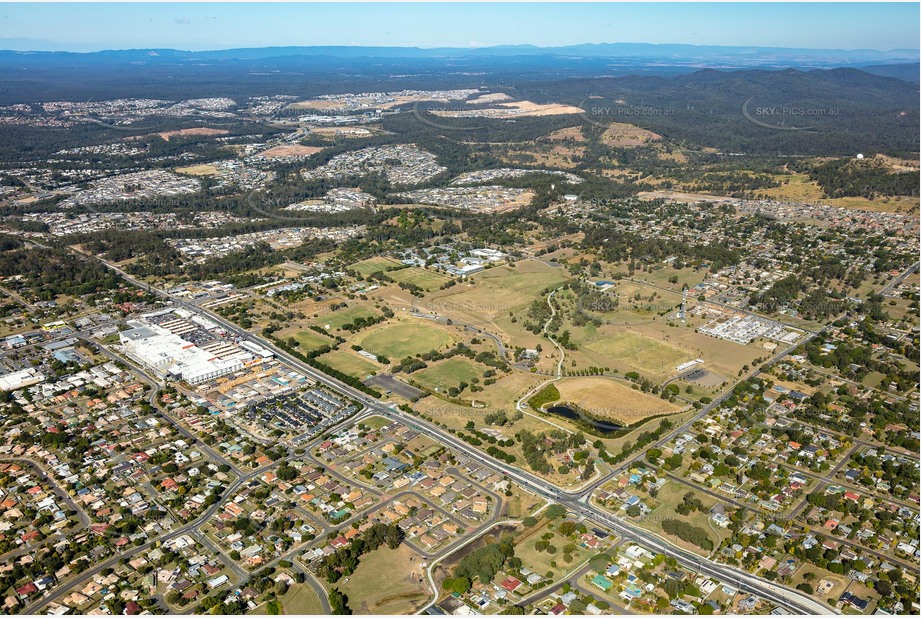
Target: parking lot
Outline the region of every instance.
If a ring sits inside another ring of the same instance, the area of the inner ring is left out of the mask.
[[[250,405],[246,413],[248,418],[274,428],[290,431],[299,431],[313,427],[332,417],[350,413],[354,408],[339,398],[321,389],[315,388],[303,392],[282,394],[264,399]]]
[[[392,392],[410,401],[415,401],[424,396],[425,392],[404,383],[396,379],[391,374],[380,374],[372,377],[365,381],[366,384],[383,388],[387,393]]]

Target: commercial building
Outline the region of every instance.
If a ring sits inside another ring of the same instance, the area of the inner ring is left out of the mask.
[[[29,368],[0,376],[0,390],[9,391],[15,390],[36,384],[45,380],[45,376],[34,368]]]
[[[129,321],[133,328],[119,333],[120,341],[127,355],[161,377],[170,377],[183,380],[191,384],[196,384],[222,376],[243,369],[244,361],[252,358],[251,354],[243,352],[224,358],[201,348],[164,328],[154,324],[149,324],[139,321]]]

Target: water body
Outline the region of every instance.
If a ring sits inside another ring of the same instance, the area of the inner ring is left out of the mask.
[[[621,426],[611,423],[590,417],[568,407],[559,405],[547,408],[547,412],[565,418],[576,421],[580,421],[590,425],[597,433],[606,434],[615,433],[624,429]]]

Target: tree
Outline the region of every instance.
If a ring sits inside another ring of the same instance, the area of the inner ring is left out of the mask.
[[[462,577],[449,578],[444,581],[443,586],[448,591],[461,595],[465,594],[471,587],[471,582],[469,578],[461,576]]]
[[[567,520],[560,523],[558,527],[558,531],[561,535],[566,536],[570,536],[575,531],[576,527],[576,523],[570,520]]]
[[[332,614],[337,615],[351,615],[352,611],[348,606],[348,597],[344,594],[340,592],[337,588],[333,588],[329,594],[329,601]]]
[[[503,609],[500,613],[502,615],[525,615],[526,613],[525,608],[518,605],[511,605]]]
[[[280,479],[284,481],[290,481],[296,478],[298,474],[295,468],[286,464],[281,464],[276,471],[276,476]]]
[[[389,526],[385,535],[385,542],[389,549],[396,549],[402,541],[404,536],[403,531],[397,526]]]
[[[567,512],[566,508],[564,506],[557,504],[552,504],[546,509],[545,513],[547,518],[551,520],[566,516]]]
[[[611,561],[611,556],[605,553],[599,553],[592,557],[589,562],[591,569],[599,573],[605,572]]]

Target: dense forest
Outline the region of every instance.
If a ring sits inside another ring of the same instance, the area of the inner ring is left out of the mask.
[[[842,159],[830,161],[809,170],[809,177],[819,183],[827,197],[837,198],[842,197],[862,197],[870,199],[889,196],[910,196],[917,197],[919,193],[919,180],[917,172],[893,172],[877,160]]]

